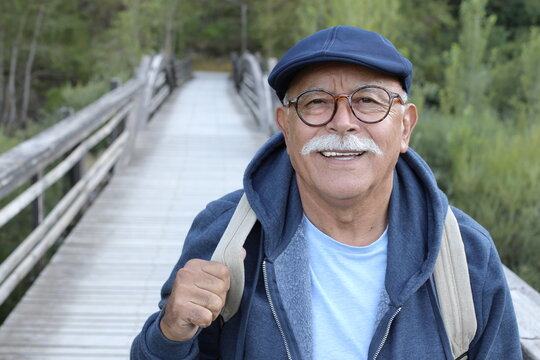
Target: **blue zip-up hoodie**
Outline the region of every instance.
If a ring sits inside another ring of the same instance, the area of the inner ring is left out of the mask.
[[[153,314],[146,322],[141,332],[132,344],[131,359],[310,359],[312,350],[310,285],[306,240],[303,235],[301,223],[303,213],[294,172],[285,148],[283,136],[279,133],[267,142],[250,163],[244,177],[244,190],[259,221],[252,230],[245,244],[247,255],[245,262],[246,283],[240,308],[237,314],[225,324],[218,319],[209,327],[199,331],[191,341],[173,342],[164,337],[159,328],[162,311]],[[450,359],[450,348],[438,310],[432,274],[439,247],[448,201],[437,185],[433,175],[426,163],[414,151],[410,150],[399,158],[394,175],[394,185],[389,206],[388,255],[385,287],[387,294],[380,307],[379,321],[369,349],[369,359]],[[509,291],[498,255],[488,232],[463,212],[453,209],[458,220],[467,255],[478,328],[470,348],[469,359],[522,359],[517,326]],[[196,217],[187,236],[181,257],[162,289],[162,299],[158,307],[163,310],[173,285],[176,272],[191,258],[209,259],[226,227],[242,194],[240,190],[211,203]],[[351,314],[352,321],[362,314]]]

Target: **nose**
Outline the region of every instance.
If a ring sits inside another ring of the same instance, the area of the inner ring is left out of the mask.
[[[348,133],[352,133],[360,131],[360,122],[355,116],[350,108],[347,96],[343,95],[336,98],[336,110],[334,115],[332,119],[326,126],[328,131],[339,134],[344,135]]]

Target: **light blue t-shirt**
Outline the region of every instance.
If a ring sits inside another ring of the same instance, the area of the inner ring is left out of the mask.
[[[308,245],[311,277],[313,328],[313,360],[330,359],[349,360],[367,359],[369,347],[375,328],[378,309],[383,292],[387,259],[387,249],[388,239],[386,230],[378,240],[368,246],[362,247],[349,246],[338,242],[321,232],[304,216],[304,230]]]

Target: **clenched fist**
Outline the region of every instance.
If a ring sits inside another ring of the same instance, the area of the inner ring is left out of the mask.
[[[225,303],[227,291],[230,287],[230,279],[228,267],[217,262],[194,259],[187,262],[185,266],[177,272],[174,285],[166,306],[164,315],[160,323],[160,327],[163,333],[168,339],[176,341],[185,341],[191,339],[195,334],[199,327],[204,328],[209,326],[219,315]]]

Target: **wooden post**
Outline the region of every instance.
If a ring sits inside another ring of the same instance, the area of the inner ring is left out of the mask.
[[[133,101],[132,108],[127,118],[126,125],[126,130],[128,133],[128,138],[121,158],[118,164],[120,167],[124,167],[128,165],[134,146],[137,132],[139,127],[139,122],[146,121],[147,113],[147,92],[149,72],[151,64],[151,57],[147,56],[144,56],[138,69],[136,76],[137,80],[140,84],[139,89],[135,95]]]
[[[44,203],[43,199],[44,197],[44,193],[41,193],[32,203],[32,228],[35,229],[43,222],[44,216]],[[46,260],[42,257],[37,262],[34,269],[30,275],[30,282],[34,281],[37,276],[46,265]],[[39,181],[43,176],[43,171],[40,172],[31,178],[32,185],[33,184]]]
[[[84,176],[86,172],[87,153],[81,157],[80,161],[78,161],[68,173],[68,181],[64,193],[64,195],[68,193]],[[75,149],[81,144],[77,144],[74,148]]]
[[[32,225],[33,229],[37,228],[40,225],[44,218],[44,211],[43,196],[42,192],[32,203]],[[32,177],[31,182],[33,184],[37,182],[41,179],[43,173],[41,170],[39,173]]]
[[[177,87],[177,77],[175,65],[175,61],[173,57],[171,57],[167,60],[166,65],[166,80],[171,92]]]
[[[122,131],[121,124],[119,124],[111,133],[110,137],[109,138],[109,144],[113,143],[114,141]],[[121,82],[122,81],[118,78],[113,78],[110,80],[110,84],[109,86],[111,91],[115,90],[116,89],[120,86]]]

